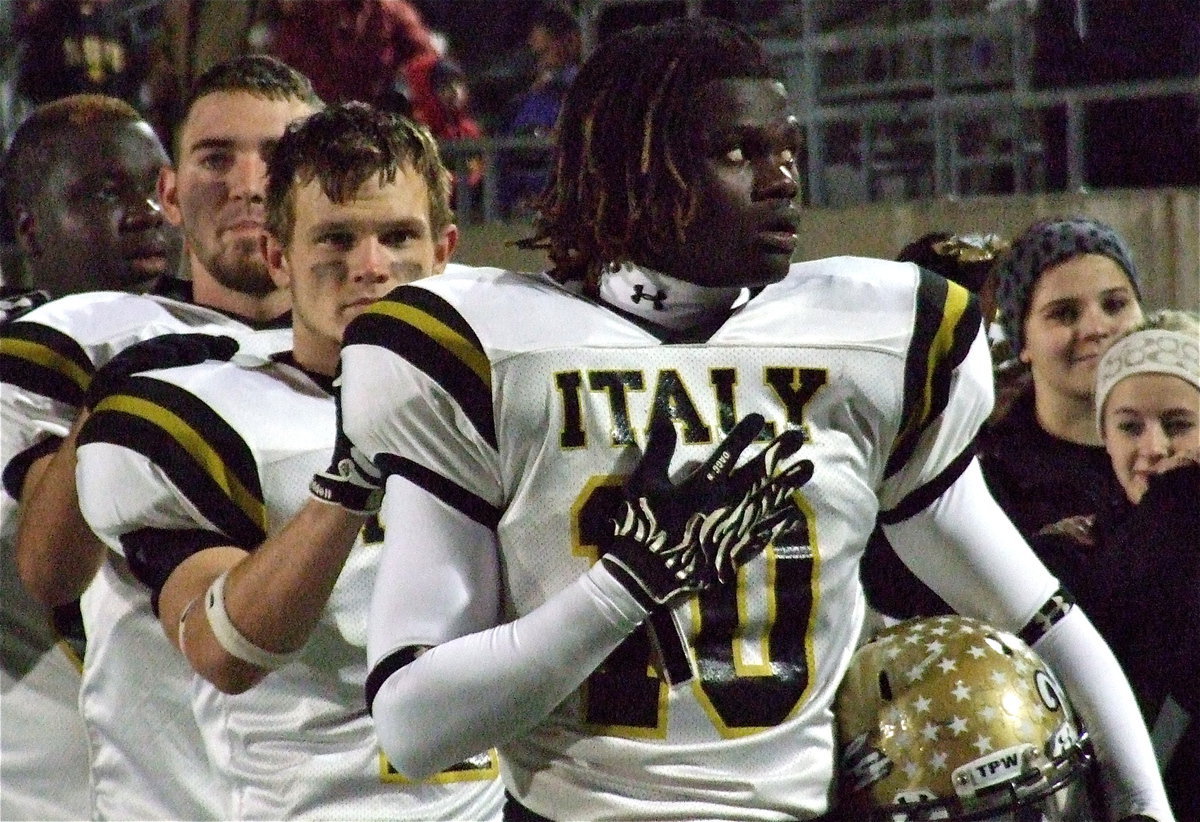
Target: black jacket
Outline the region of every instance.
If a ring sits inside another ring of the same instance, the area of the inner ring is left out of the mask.
[[[986,482],[997,501],[1027,540],[1043,527],[1069,517],[1093,514],[1113,499],[1111,462],[1103,447],[1073,443],[1049,434],[1037,423],[1032,388],[1015,401],[1008,414],[985,429],[977,440],[977,447]]]
[[[1103,447],[1075,444],[1050,435],[1037,423],[1031,384],[1013,403],[1008,413],[982,430],[975,443],[987,485],[998,503],[1028,541],[1042,528],[1068,517],[1093,514],[1115,494],[1112,487],[1112,467]],[[869,539],[861,569],[861,577],[869,602],[875,610],[897,619],[953,613],[951,608],[908,570],[877,526]]]
[[[1180,820],[1200,807],[1200,639],[1200,466],[1193,464],[1152,478],[1147,492],[1137,506],[1115,497],[1098,509],[1087,540],[1065,534],[1036,535],[1031,543],[1043,561],[1068,587],[1112,649],[1130,681],[1148,727],[1155,728],[1168,695],[1192,716],[1192,721],[1165,774],[1169,795]]]

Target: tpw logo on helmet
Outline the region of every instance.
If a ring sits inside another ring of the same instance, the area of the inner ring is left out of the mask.
[[[1012,779],[1023,771],[1025,765],[1036,752],[1034,746],[1027,744],[1009,747],[993,755],[988,755],[958,768],[953,777],[955,783],[970,784],[976,791]]]

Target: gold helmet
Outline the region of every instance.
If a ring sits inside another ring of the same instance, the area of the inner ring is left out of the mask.
[[[1062,689],[1049,667],[1020,639],[972,618],[948,616],[909,620],[881,631],[855,653],[836,699],[840,769],[840,804],[846,819],[914,822],[918,820],[1033,819],[1091,819],[1082,777],[1090,761],[1089,748]]]

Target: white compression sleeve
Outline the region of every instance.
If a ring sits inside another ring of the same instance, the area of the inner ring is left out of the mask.
[[[572,693],[645,618],[646,612],[600,563],[530,613],[514,621],[446,642],[430,649],[391,675],[376,693],[373,712],[380,743],[392,764],[409,779],[420,779],[531,729]]]
[[[1019,633],[1059,586],[988,492],[977,461],[932,505],[908,519],[884,528],[899,557],[944,600],[962,614],[979,618],[1007,631]],[[1128,682],[1108,647],[1080,609],[1075,608],[1035,645],[1056,671],[1094,741],[1114,819],[1139,812],[1160,820],[1171,819],[1149,738]]]
[[[1152,745],[1135,698],[1117,661],[1099,633],[1079,608],[1074,608],[1033,646],[1057,673],[1094,741],[1104,786],[1110,819],[1117,820],[1133,814],[1141,814],[1165,822],[1173,818],[1158,769]]]
[[[977,460],[973,460],[960,477],[931,505],[910,518],[883,528],[901,560],[923,581],[959,613],[980,619],[1006,631],[1018,632],[1057,589],[1058,581],[1049,573],[989,493]]]

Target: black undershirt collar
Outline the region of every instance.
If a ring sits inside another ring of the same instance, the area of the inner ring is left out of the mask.
[[[310,378],[315,384],[331,396],[335,394],[335,378],[330,376],[307,369],[296,361],[293,351],[289,350],[276,353],[269,356],[272,361],[290,366],[300,371]]]

